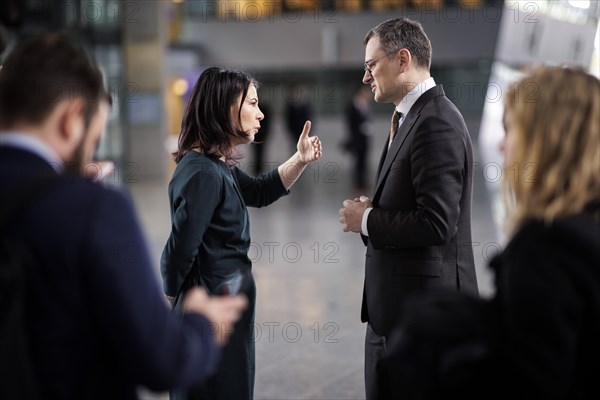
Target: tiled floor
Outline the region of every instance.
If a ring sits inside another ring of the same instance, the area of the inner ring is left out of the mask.
[[[250,209],[252,245],[250,251],[258,292],[256,323],[257,368],[255,394],[256,400],[279,399],[293,400],[324,399],[348,400],[364,398],[363,369],[363,346],[365,326],[360,323],[360,306],[364,273],[364,247],[358,234],[344,234],[338,221],[338,211],[344,198],[353,198],[350,176],[350,159],[340,151],[339,144],[344,134],[340,119],[318,120],[315,133],[322,139],[324,156],[309,169],[292,189],[292,194],[265,209]],[[488,255],[497,247],[488,198],[484,184],[481,167],[475,169],[473,204],[473,246],[481,294],[487,296],[492,293],[491,276],[486,267]],[[150,241],[157,269],[161,250],[169,231],[169,223],[166,182],[142,182],[132,185],[131,190]],[[281,129],[281,121],[275,120],[265,161],[272,163],[285,160],[289,155],[288,137]],[[382,136],[372,138],[370,176],[374,175],[383,140]],[[387,117],[374,123],[374,132],[387,132]],[[143,399],[167,398],[165,394],[152,394],[143,392]],[[468,122],[473,136],[477,134],[477,123]],[[249,155],[240,166],[245,167],[252,160]]]

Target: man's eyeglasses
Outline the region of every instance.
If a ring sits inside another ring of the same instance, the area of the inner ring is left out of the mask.
[[[387,57],[387,54],[370,61],[364,63],[364,71],[370,75],[371,75],[372,72],[371,71],[377,61],[385,57]]]

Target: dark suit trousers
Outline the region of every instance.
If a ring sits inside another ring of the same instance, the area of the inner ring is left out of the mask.
[[[372,329],[370,323],[367,324],[365,343],[365,364],[364,368],[365,376],[365,382],[366,400],[373,400],[380,399],[379,392],[377,374],[377,362],[385,355],[386,343],[386,338],[375,333]]]
[[[366,331],[365,348],[365,378],[366,400],[404,400],[413,399],[414,395],[393,376],[380,367],[380,360],[385,357],[388,350],[387,338],[379,335],[374,331],[368,322]]]

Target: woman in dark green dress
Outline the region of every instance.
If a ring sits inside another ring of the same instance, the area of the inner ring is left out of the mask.
[[[241,289],[249,299],[249,307],[240,320],[223,351],[220,366],[213,376],[201,387],[186,393],[174,393],[171,397],[176,399],[253,400],[255,356],[254,351],[254,331],[255,287],[251,272],[251,262],[247,255],[250,243],[247,206],[260,207],[268,205],[287,193],[309,163],[321,157],[321,143],[317,137],[309,137],[310,121],[306,123],[298,141],[297,152],[287,161],[272,171],[257,177],[249,176],[234,165],[239,159],[235,149],[237,145],[251,143],[264,117],[258,105],[257,82],[244,72],[210,67],[199,78],[194,88],[184,115],[177,152],[173,155],[177,166],[169,186],[169,192],[172,229],[161,258],[161,271],[167,298],[178,308],[185,292],[191,287],[201,286],[213,294],[233,293]],[[215,326],[215,335],[224,334]],[[187,355],[181,354],[184,363]]]

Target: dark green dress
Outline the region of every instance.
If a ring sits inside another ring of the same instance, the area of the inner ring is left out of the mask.
[[[169,186],[172,229],[161,258],[161,270],[166,295],[176,297],[175,308],[179,307],[181,297],[189,288],[200,285],[213,294],[220,293],[224,285],[241,273],[246,274],[251,278],[244,291],[248,297],[250,305],[236,326],[234,331],[223,351],[220,365],[214,376],[202,387],[183,393],[172,394],[172,398],[181,399],[240,400],[253,399],[255,358],[254,345],[254,330],[255,286],[251,274],[251,262],[247,255],[250,244],[248,212],[246,206],[262,207],[268,205],[287,193],[276,169],[257,178],[251,177],[236,167],[230,168],[223,161],[190,151],[179,161]]]

